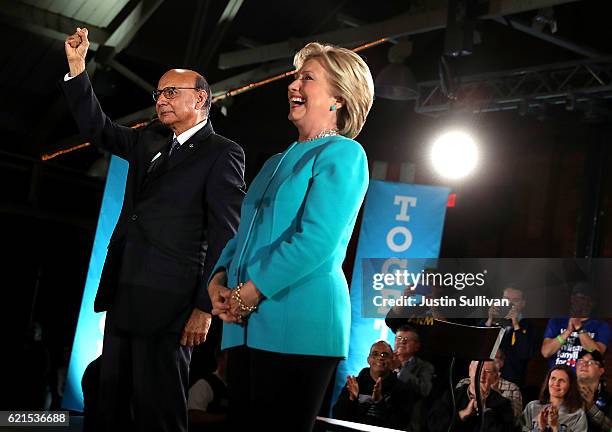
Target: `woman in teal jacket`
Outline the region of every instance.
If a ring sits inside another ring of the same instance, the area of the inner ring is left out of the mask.
[[[329,381],[339,360],[348,354],[350,311],[348,285],[341,266],[368,183],[368,167],[365,153],[360,144],[353,140],[362,128],[373,101],[373,81],[368,67],[358,54],[346,49],[310,42],[295,57],[296,77],[288,87],[289,119],[298,128],[299,138],[284,151],[268,160],[252,183],[242,205],[240,226],[236,235],[225,247],[214,270],[208,289],[213,303],[213,312],[224,320],[222,348],[228,350],[228,384],[230,395],[230,418],[236,428],[253,427],[255,423],[267,430],[271,427],[294,431],[311,429]]]

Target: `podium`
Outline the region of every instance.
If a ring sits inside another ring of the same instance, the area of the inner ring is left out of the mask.
[[[402,432],[400,430],[368,425],[348,421],[316,416],[316,422],[315,431],[338,432]]]
[[[430,352],[441,356],[457,358],[468,360],[493,360],[501,343],[504,333],[504,329],[499,327],[478,327],[449,322],[436,319],[429,335],[429,340],[439,342],[431,344],[430,348]]]

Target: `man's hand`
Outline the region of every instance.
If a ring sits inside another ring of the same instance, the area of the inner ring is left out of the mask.
[[[579,384],[578,388],[581,396],[585,403],[585,405],[586,409],[590,409],[592,406],[594,402],[594,391],[588,386],[583,384]]]
[[[85,28],[77,28],[75,33],[72,35],[67,37],[65,43],[65,50],[70,70],[69,75],[72,77],[77,76],[85,70],[85,59],[89,45],[88,36],[88,30]]]
[[[391,369],[394,370],[400,369],[403,365],[402,361],[400,357],[400,349],[403,349],[403,346],[400,346],[395,352],[394,350],[393,356],[391,362]]]
[[[183,331],[180,343],[184,346],[192,347],[200,344],[204,342],[211,324],[212,318],[211,314],[202,311],[196,308],[195,307]]]
[[[568,327],[571,327],[573,331],[582,327],[583,323],[583,320],[580,318],[570,318],[568,325]]]
[[[512,325],[515,330],[517,330],[521,327],[519,326],[518,313],[519,315],[518,309],[516,305],[512,305],[512,306],[506,317],[506,318],[511,320],[512,321]]]
[[[379,402],[382,398],[382,378],[378,377],[373,388],[372,396],[372,400],[375,402]]]
[[[491,306],[488,311],[488,318],[485,324],[487,326],[492,326],[494,320],[499,314],[499,309],[495,306]]]
[[[477,412],[477,403],[475,399],[470,399],[467,406],[462,410],[461,410],[457,413],[462,421],[471,416]]]
[[[359,393],[359,386],[356,377],[352,376],[348,375],[350,376],[347,376],[347,389],[349,393],[349,398],[352,402],[353,401],[357,400]]]

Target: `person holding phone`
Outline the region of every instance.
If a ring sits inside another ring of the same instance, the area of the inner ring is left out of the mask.
[[[502,327],[506,330],[500,347],[506,355],[501,374],[502,378],[516,384],[521,390],[525,390],[525,380],[528,361],[536,354],[539,346],[539,341],[535,333],[533,323],[522,315],[526,304],[525,294],[522,289],[512,283],[503,290],[503,298],[509,300],[510,306],[503,308],[492,306],[488,312],[488,318],[483,324],[488,327],[495,326]]]

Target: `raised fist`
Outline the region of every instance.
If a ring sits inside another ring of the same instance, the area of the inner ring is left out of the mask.
[[[88,30],[85,28],[77,28],[75,34],[68,36],[65,42],[65,50],[70,69],[70,76],[76,76],[85,70],[85,59],[89,45],[88,34]]]

